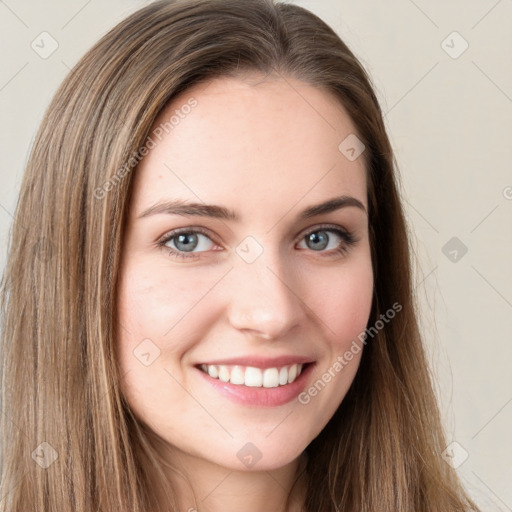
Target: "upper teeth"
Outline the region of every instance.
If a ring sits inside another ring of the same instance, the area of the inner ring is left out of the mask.
[[[212,377],[217,378],[224,382],[229,382],[232,384],[243,385],[253,387],[262,387],[269,388],[292,383],[301,373],[303,366],[302,364],[295,364],[278,368],[270,368],[262,369],[248,366],[248,367],[236,365],[232,366],[222,365],[210,365],[202,364],[201,369]]]

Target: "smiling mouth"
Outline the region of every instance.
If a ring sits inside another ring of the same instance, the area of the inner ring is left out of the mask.
[[[212,365],[202,364],[196,367],[213,378],[224,382],[242,386],[272,388],[281,387],[294,382],[309,364],[309,362],[304,364],[294,364],[278,367],[266,368],[264,369],[250,366],[232,365]]]

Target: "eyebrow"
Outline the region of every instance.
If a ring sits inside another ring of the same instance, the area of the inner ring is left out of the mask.
[[[142,218],[157,214],[163,214],[187,216],[196,216],[216,218],[236,222],[240,222],[241,218],[238,213],[223,206],[177,200],[172,200],[158,203],[148,208],[141,213],[137,218]],[[344,208],[351,207],[355,207],[367,213],[365,207],[361,201],[354,197],[345,195],[330,199],[319,204],[311,206],[302,211],[298,216],[298,220],[305,220],[318,215],[325,214]]]

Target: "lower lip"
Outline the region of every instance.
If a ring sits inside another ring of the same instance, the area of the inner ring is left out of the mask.
[[[308,378],[311,373],[314,363],[309,363],[303,370],[297,379],[292,383],[281,386],[271,388],[257,387],[251,387],[243,385],[236,385],[229,382],[224,382],[219,379],[213,378],[202,370],[195,368],[209,384],[220,393],[239,404],[262,407],[273,407],[283,405],[295,399],[305,389]]]

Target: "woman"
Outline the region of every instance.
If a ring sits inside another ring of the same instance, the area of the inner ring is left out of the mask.
[[[17,207],[3,289],[2,382],[2,510],[195,511],[239,510],[326,511],[465,511],[477,510],[440,454],[446,446],[416,319],[405,221],[395,179],[393,155],[369,77],[352,53],[330,28],[304,8],[262,0],[165,1],[151,3],[116,26],[83,57],[55,94],[33,146]]]

